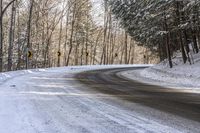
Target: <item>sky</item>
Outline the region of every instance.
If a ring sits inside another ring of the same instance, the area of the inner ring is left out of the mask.
[[[103,21],[104,23],[103,18],[103,8],[102,3],[103,5],[103,0],[91,0],[93,4],[92,15],[94,17],[94,21],[99,25],[103,25]]]

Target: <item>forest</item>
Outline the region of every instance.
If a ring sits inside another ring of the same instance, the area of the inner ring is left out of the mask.
[[[8,71],[26,69],[55,67],[75,65],[85,65],[108,64],[124,64],[145,63],[154,62],[154,56],[157,57],[149,49],[138,45],[139,43],[134,40],[122,26],[119,20],[114,17],[108,0],[99,0],[0,0],[0,71]],[[95,2],[100,6],[96,10]],[[101,19],[96,21],[99,17]]]
[[[200,41],[200,31],[199,6],[200,2],[197,0],[153,0],[149,1],[143,0],[41,0],[0,0],[0,71],[6,71],[26,69],[39,68],[55,67],[77,65],[115,64],[157,63],[167,59],[170,67],[174,65],[173,59],[177,53],[181,53],[183,63],[188,63],[193,64],[193,54],[199,53]],[[95,3],[98,3],[99,8],[96,8]]]
[[[172,69],[174,63],[172,60],[177,52],[181,53],[183,63],[188,63],[193,64],[193,54],[199,53],[200,43],[200,1],[198,0],[137,0],[109,0],[110,6],[112,9],[112,13],[115,14],[115,18],[119,19],[120,23],[130,36],[136,41],[140,43],[140,45],[147,47],[153,51],[157,52],[159,57],[161,61],[168,58],[169,65]]]

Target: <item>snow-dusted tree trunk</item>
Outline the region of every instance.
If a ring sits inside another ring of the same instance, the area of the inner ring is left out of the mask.
[[[165,31],[166,31],[169,33],[167,33],[165,38],[166,42],[166,47],[168,59],[170,67],[171,69],[173,67],[171,55],[170,44],[170,34],[168,31],[168,26],[167,21],[166,14],[164,14],[164,25]]]
[[[29,62],[30,64],[29,60],[30,62],[28,55],[28,51],[32,50],[31,49],[31,26],[32,20],[33,10],[34,0],[30,0],[29,16],[27,27],[27,43],[26,58],[26,69],[30,68],[29,67]]]
[[[2,14],[3,8],[3,0],[0,0],[0,72],[4,71],[3,70],[3,12]]]
[[[69,47],[69,51],[67,57],[66,66],[70,65],[69,64],[70,58],[72,51],[73,47],[73,43],[74,31],[75,25],[76,19],[75,21],[76,13],[77,8],[76,10],[76,8],[77,6],[75,2],[73,9],[73,13],[72,11],[73,15],[72,19],[71,22],[72,20],[71,25],[71,31],[70,36]]]
[[[13,2],[12,6],[11,17],[10,27],[9,40],[8,56],[8,66],[7,70],[10,71],[12,70],[12,65],[13,51],[14,36],[15,28],[15,24],[16,10],[16,6],[15,8],[16,4],[15,3],[17,2]]]
[[[61,59],[61,47],[62,37],[63,23],[63,18],[61,18],[60,27],[59,37],[59,41],[58,46],[59,44],[58,48],[58,52],[57,55],[58,53],[57,57],[58,55],[57,66],[60,67]]]

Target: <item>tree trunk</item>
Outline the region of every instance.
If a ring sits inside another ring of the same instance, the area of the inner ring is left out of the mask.
[[[3,70],[3,12],[2,14],[3,8],[3,2],[2,1],[4,0],[0,0],[0,72],[4,71]]]
[[[32,20],[33,8],[34,0],[30,0],[30,6],[29,13],[29,17],[27,29],[27,44],[26,59],[26,69],[30,68],[29,67],[29,61],[28,52],[31,48],[30,40],[31,41],[30,39],[31,35],[31,26]]]
[[[127,61],[129,65],[130,63],[131,57],[132,45],[132,40],[131,38],[129,45],[128,57]]]
[[[101,61],[100,64],[104,64],[105,66],[106,62],[106,50],[107,52],[106,47],[106,41],[108,26],[108,7],[107,3],[108,5],[107,1],[105,1],[104,12],[104,30],[103,45],[103,49],[101,57]]]
[[[15,3],[15,1],[12,5],[11,19],[10,26],[9,41],[8,56],[8,69],[6,70],[11,71],[12,69],[12,64],[13,52],[13,48],[14,36],[15,26],[14,28],[15,24],[15,18],[16,14]]]
[[[192,36],[194,47],[195,53],[199,53],[199,50],[197,42],[196,31],[194,30],[192,30]]]
[[[170,39],[169,41],[170,38],[169,33],[166,34],[166,40],[165,38],[166,42],[166,47],[168,59],[170,67],[171,69],[173,66],[171,56],[170,43]],[[166,15],[164,16],[165,18],[164,24],[165,30],[166,31],[168,32],[168,28],[167,22]]]
[[[135,62],[135,50],[136,44],[132,39],[132,43],[134,43],[130,45],[133,45],[132,48],[133,46],[132,51],[131,56],[132,54],[131,60],[131,64],[134,64]]]
[[[21,60],[22,62],[21,58],[22,52],[21,47],[20,34],[21,36],[20,32],[21,32],[20,26],[20,22],[19,9],[17,13],[18,14],[17,17],[18,15],[17,22],[18,20],[17,24],[18,22],[17,31],[18,29],[17,34],[18,42],[17,40],[18,48],[18,57],[17,70],[20,70],[21,68]]]
[[[67,48],[68,34],[68,30],[69,18],[69,14],[68,12],[66,18],[65,31],[65,37],[64,50],[64,67],[66,65],[67,57]]]
[[[71,55],[73,47],[73,39],[74,31],[75,17],[75,13],[74,11],[73,17],[71,30],[70,41],[69,43],[70,47],[67,58],[66,65],[67,66],[69,66],[70,55]]]
[[[124,46],[125,51],[124,49],[125,52],[124,61],[125,64],[128,64],[128,59],[127,61],[128,57],[128,35],[125,31],[125,38],[124,42],[125,48]]]
[[[58,58],[57,67],[60,67],[61,53],[61,44],[62,36],[62,32],[63,24],[62,26],[63,20],[64,19],[61,19],[60,26],[59,40],[58,53],[57,52],[58,56],[57,54]]]

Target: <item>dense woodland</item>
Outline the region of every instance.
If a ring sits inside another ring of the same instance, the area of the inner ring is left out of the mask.
[[[153,54],[148,47],[142,47],[137,45],[143,42],[138,39],[136,40],[130,35],[134,34],[128,34],[128,30],[125,30],[121,25],[121,19],[116,19],[113,14],[113,12],[118,10],[112,10],[109,1],[103,0],[101,2],[102,11],[96,10],[96,12],[103,12],[99,14],[102,16],[102,23],[97,23],[94,18],[93,5],[93,0],[0,0],[0,71],[6,71],[26,69],[36,68],[65,66],[74,65],[112,64],[122,64],[145,63],[155,63],[156,54]],[[123,2],[122,0],[117,2]]]
[[[102,18],[101,23],[96,23],[94,16],[94,0],[0,0],[0,71],[5,71],[46,67],[54,67],[74,65],[116,64],[152,63],[157,62],[157,55],[161,60],[168,59],[170,67],[174,67],[172,59],[177,52],[181,51],[183,63],[193,63],[192,54],[199,52],[200,44],[200,18],[199,20],[200,2],[197,0],[153,0],[149,1],[143,0],[99,0],[101,4],[101,9],[96,10]]]
[[[143,46],[147,47],[153,51],[158,52],[161,60],[168,58],[170,68],[173,67],[173,63],[172,59],[174,56],[174,54],[180,51],[182,56],[183,63],[188,63],[193,64],[192,54],[195,54],[199,52],[200,44],[200,0],[108,0],[113,13],[114,13],[116,18],[120,20],[120,22],[128,33],[138,42]]]

